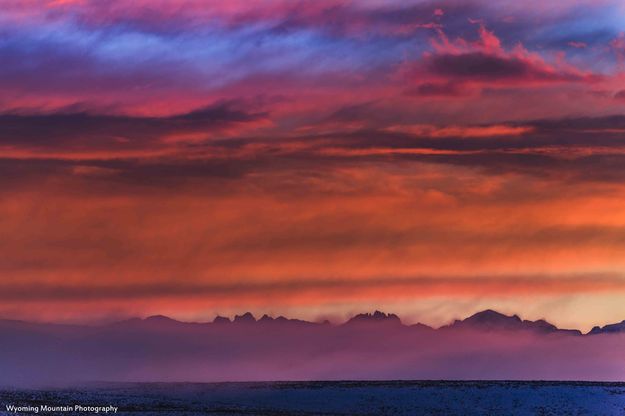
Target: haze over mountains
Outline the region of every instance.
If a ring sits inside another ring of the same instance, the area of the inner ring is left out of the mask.
[[[489,331],[534,331],[540,333],[554,333],[575,335],[594,335],[604,333],[610,333],[625,332],[625,321],[618,323],[606,325],[602,327],[596,326],[586,334],[577,329],[565,329],[559,328],[543,319],[533,321],[521,319],[518,315],[509,316],[493,310],[489,309],[474,314],[462,320],[456,320],[448,325],[436,329],[421,323],[404,325],[398,315],[391,313],[385,313],[377,310],[372,313],[362,313],[354,316],[339,326],[353,327],[354,325],[369,324],[380,324],[401,326],[413,328],[433,330],[467,329]],[[296,319],[290,319],[283,316],[273,317],[266,314],[257,319],[251,312],[246,312],[240,315],[235,315],[233,319],[217,315],[211,324],[284,324],[307,325],[331,325],[329,321],[319,322],[313,322]],[[155,315],[144,319],[136,318],[119,322],[113,325],[136,323],[160,323],[164,325],[210,325],[211,323],[181,322],[162,315]]]
[[[622,380],[625,372],[625,324],[616,324],[594,329],[586,336],[576,330],[561,329],[543,320],[529,321],[487,310],[437,329],[422,324],[404,325],[397,315],[378,312],[357,315],[340,325],[266,316],[257,319],[249,312],[233,318],[218,317],[211,323],[180,322],[164,316],[154,316],[144,319],[136,318],[101,326],[42,324],[5,320],[0,322],[0,384],[11,386],[40,386],[72,384],[93,381],[197,381],[326,380],[355,379],[524,379],[579,380]]]

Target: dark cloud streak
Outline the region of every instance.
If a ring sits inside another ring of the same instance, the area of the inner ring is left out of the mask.
[[[625,279],[616,275],[563,276],[537,276],[462,277],[426,276],[410,278],[395,278],[386,276],[378,279],[345,279],[339,280],[325,279],[302,279],[279,282],[246,282],[230,284],[199,284],[178,280],[174,282],[152,282],[144,284],[110,285],[58,285],[40,284],[34,285],[6,284],[0,285],[0,299],[15,301],[79,301],[165,297],[215,297],[239,295],[281,295],[313,292],[379,289],[385,289],[401,287],[424,291],[422,295],[427,295],[427,291],[444,288],[473,292],[543,291],[547,293],[554,291],[605,290],[625,290]]]
[[[135,148],[138,144],[144,146],[157,143],[169,134],[202,133],[208,134],[230,126],[253,122],[268,117],[266,113],[248,111],[240,108],[240,103],[224,102],[198,109],[187,113],[163,117],[150,117],[94,114],[87,112],[59,112],[43,114],[24,114],[17,112],[0,114],[0,145],[10,145],[22,148],[34,147],[61,151],[71,149],[89,150],[94,149]]]

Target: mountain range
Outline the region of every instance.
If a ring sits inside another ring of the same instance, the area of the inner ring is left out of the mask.
[[[515,379],[623,381],[625,370],[625,323],[607,325],[584,334],[577,330],[561,329],[543,320],[531,321],[486,310],[437,329],[421,324],[405,325],[397,315],[379,312],[360,314],[337,326],[328,322],[314,322],[264,315],[258,319],[248,312],[231,318],[219,316],[207,323],[183,322],[159,315],[143,319],[135,318],[104,325],[70,325],[0,320],[0,385],[17,386],[51,386],[98,381],[193,381],[198,382],[221,381],[431,379]]]
[[[362,313],[354,316],[338,326],[352,326],[362,324],[379,324],[392,325],[429,330],[458,330],[467,329],[487,331],[531,331],[546,334],[553,333],[575,335],[595,335],[605,333],[616,333],[625,332],[625,320],[619,323],[609,324],[602,327],[596,326],[586,334],[577,329],[561,329],[543,319],[534,321],[521,319],[518,315],[506,315],[491,309],[476,313],[462,320],[456,320],[449,324],[436,329],[421,323],[409,325],[404,325],[399,317],[395,314],[378,311],[371,313]],[[246,312],[240,315],[235,315],[233,319],[222,316],[216,316],[212,322],[199,323],[178,321],[163,315],[150,316],[144,319],[135,318],[110,324],[114,326],[123,325],[133,325],[196,326],[216,324],[222,325],[231,324],[275,324],[306,325],[312,326],[319,325],[332,325],[329,321],[313,322],[297,319],[290,319],[283,316],[273,317],[266,314],[257,319],[251,312]]]

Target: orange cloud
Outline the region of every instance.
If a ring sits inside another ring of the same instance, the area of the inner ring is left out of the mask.
[[[517,136],[533,132],[534,128],[530,126],[516,126],[500,125],[478,126],[446,126],[442,127],[423,125],[400,125],[396,126],[391,126],[386,129],[389,131],[396,132],[409,133],[421,136],[440,137],[459,137],[474,138],[487,137],[510,136]]]

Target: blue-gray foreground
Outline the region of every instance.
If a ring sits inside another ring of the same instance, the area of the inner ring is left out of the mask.
[[[503,415],[507,416],[536,415],[625,415],[625,383],[456,381],[405,381],[347,382],[210,383],[152,383],[94,384],[87,387],[46,390],[4,390],[0,392],[1,414],[14,414],[7,411],[7,405],[22,406],[70,406],[80,404],[95,407],[118,406],[117,414],[150,415],[400,415]],[[62,414],[78,414],[73,411]]]

